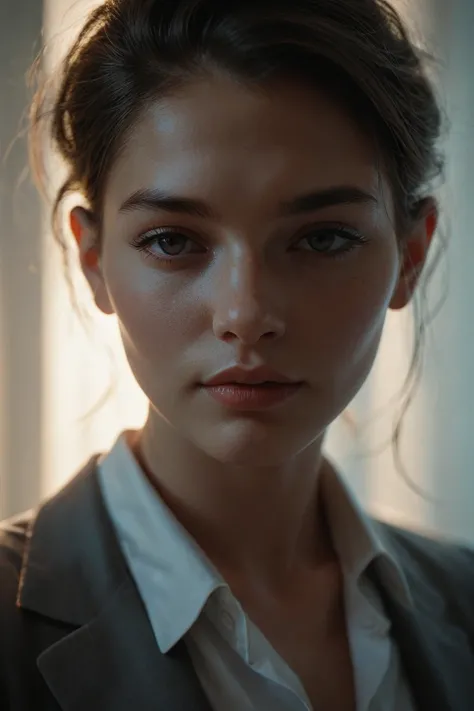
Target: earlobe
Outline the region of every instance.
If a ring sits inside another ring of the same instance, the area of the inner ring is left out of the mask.
[[[426,202],[423,214],[417,222],[410,235],[405,239],[402,250],[399,276],[397,284],[390,303],[390,310],[401,310],[410,302],[415,292],[428,255],[429,250],[438,222],[437,204],[431,200]]]
[[[402,269],[400,273],[398,282],[389,306],[391,310],[400,310],[406,307],[411,300],[413,296],[417,286],[421,272],[419,268],[412,267],[410,270]]]
[[[91,289],[97,307],[105,314],[112,314],[114,312],[102,272],[98,234],[96,224],[91,213],[82,207],[76,207],[71,211],[69,220],[71,230],[78,246],[80,262],[83,273]]]

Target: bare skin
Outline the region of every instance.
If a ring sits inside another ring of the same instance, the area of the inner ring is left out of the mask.
[[[243,597],[243,603],[252,619],[301,680],[314,709],[333,709],[351,711],[356,708],[353,671],[346,629],[341,575],[337,563],[319,569],[317,574],[313,571],[303,573],[302,578],[292,582],[289,591],[276,597],[270,595]]]
[[[170,499],[144,461],[136,440],[132,445],[135,449],[137,458],[148,478],[188,530],[193,531],[202,548],[210,555],[248,615],[301,680],[314,709],[334,709],[348,711],[355,709],[355,695],[353,673],[346,627],[342,575],[323,511],[318,512],[317,522],[320,527],[317,537],[310,537],[315,542],[307,560],[295,560],[293,569],[282,572],[280,577],[268,583],[260,574],[247,572],[244,566],[229,565],[224,546],[220,555],[215,554],[216,545],[207,540],[206,531],[177,501]],[[318,475],[331,475],[331,466],[324,460]]]
[[[373,365],[388,308],[402,309],[412,297],[436,222],[434,202],[427,201],[427,209],[406,235],[396,235],[391,188],[370,142],[342,110],[317,92],[284,83],[258,92],[217,74],[200,79],[151,107],[133,130],[110,175],[104,201],[100,260],[93,263],[98,242],[93,223],[80,208],[73,210],[83,269],[103,313],[116,313],[130,365],[150,404],[149,418],[133,445],[140,461],[163,498],[222,573],[252,619],[301,678],[316,709],[354,709],[353,677],[344,616],[341,575],[317,493],[320,473],[328,464],[320,453],[326,429],[355,396]],[[287,377],[304,383],[295,396],[266,411],[237,412],[212,400],[201,383],[224,368],[236,365],[248,369],[261,365],[271,366]],[[120,207],[139,191],[149,189],[206,203],[208,214],[186,211],[181,203]],[[306,201],[304,210],[282,210],[298,196],[344,188],[350,188],[330,205]],[[137,247],[136,240],[155,229],[147,254]],[[162,242],[165,229],[171,229],[172,242]]]

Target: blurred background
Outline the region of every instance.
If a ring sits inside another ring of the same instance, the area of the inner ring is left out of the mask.
[[[108,448],[122,428],[139,426],[145,416],[145,402],[126,365],[113,317],[96,316],[87,334],[72,309],[59,253],[51,236],[49,207],[39,199],[29,174],[27,143],[23,132],[30,95],[25,76],[37,52],[46,45],[45,67],[52,72],[89,11],[96,3],[89,0],[0,0],[0,519],[28,509],[63,485],[92,453]],[[327,443],[328,451],[366,508],[376,516],[405,526],[474,543],[474,241],[474,81],[474,2],[470,0],[391,0],[406,17],[415,36],[436,56],[436,82],[450,122],[444,142],[448,161],[446,180],[440,194],[443,211],[443,229],[449,239],[449,249],[429,291],[429,304],[435,305],[447,286],[447,300],[428,333],[423,374],[415,399],[406,418],[401,450],[406,474],[423,492],[422,496],[407,485],[396,466],[390,441],[397,400],[411,358],[413,313],[390,314],[374,371],[349,410],[355,428],[342,419],[332,426]],[[73,277],[82,303],[91,300],[79,275]],[[53,178],[59,180],[62,174],[58,165]]]

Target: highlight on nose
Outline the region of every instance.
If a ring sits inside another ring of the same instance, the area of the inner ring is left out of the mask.
[[[239,308],[217,309],[214,318],[214,332],[217,338],[227,342],[238,341],[244,345],[253,345],[264,339],[277,339],[285,333],[285,326],[282,320],[276,315],[262,309],[255,301],[253,307],[249,306]]]
[[[249,254],[248,250],[239,248],[238,253],[232,255],[231,263],[227,262],[219,274],[212,300],[213,315],[213,330],[218,339],[228,342],[237,341],[246,346],[254,345],[263,339],[277,339],[285,333],[286,327],[278,300],[279,286],[270,275],[264,274],[254,254]]]

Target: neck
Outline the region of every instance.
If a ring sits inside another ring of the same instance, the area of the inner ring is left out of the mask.
[[[194,538],[209,558],[226,578],[237,575],[244,578],[255,579],[275,586],[286,580],[299,569],[322,566],[335,559],[319,495],[319,483],[323,469],[328,466],[321,454],[321,442],[316,442],[305,451],[279,466],[267,467],[237,466],[216,461],[180,438],[164,423],[150,416],[145,426],[132,444],[135,454],[149,480],[178,519]]]

